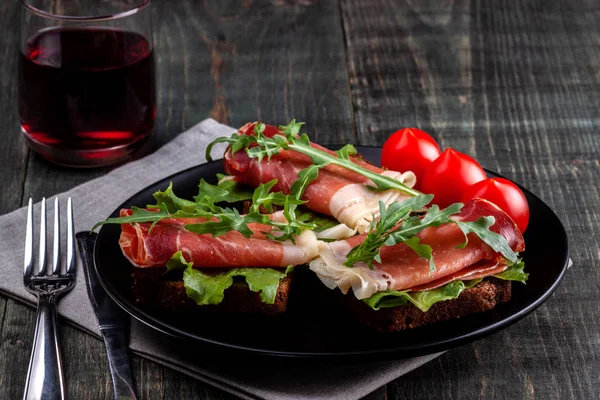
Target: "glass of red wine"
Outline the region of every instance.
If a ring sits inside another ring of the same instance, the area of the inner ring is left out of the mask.
[[[70,1],[48,0],[21,0],[22,7],[19,76],[19,112],[22,131],[31,148],[49,161],[67,166],[84,167],[103,166],[123,161],[140,148],[153,131],[156,109],[155,73],[149,0],[88,0]]]

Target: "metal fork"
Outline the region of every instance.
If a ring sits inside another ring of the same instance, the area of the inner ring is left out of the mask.
[[[49,272],[46,263],[46,202],[45,198],[41,201],[40,220],[39,251],[38,269],[34,271],[33,252],[33,212],[32,199],[29,198],[24,263],[24,285],[29,292],[37,296],[38,300],[37,317],[33,345],[23,399],[65,399],[64,383],[57,325],[57,311],[56,307],[59,296],[71,290],[75,284],[75,253],[72,203],[69,197],[67,206],[67,255],[66,266],[61,269],[59,200],[55,199],[52,267]]]

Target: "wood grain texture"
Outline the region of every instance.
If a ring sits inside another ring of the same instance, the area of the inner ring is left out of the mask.
[[[442,147],[447,145],[448,137],[452,137],[452,145],[465,151],[470,150],[473,135],[471,89],[471,57],[469,0],[462,0],[441,2],[435,1],[396,1],[378,0],[367,2],[357,1],[341,1],[344,28],[347,42],[348,68],[359,143],[367,145],[381,145],[390,134],[401,127],[416,126],[430,132],[439,142]]]
[[[0,113],[2,117],[2,123],[0,129],[0,176],[2,180],[2,193],[0,197],[0,214],[4,214],[14,209],[20,205],[23,192],[23,183],[26,171],[28,151],[25,141],[20,132],[17,105],[17,75],[19,39],[19,29],[15,25],[19,20],[19,6],[13,2],[1,2],[0,7]]]
[[[20,133],[17,106],[17,73],[19,38],[18,22],[19,18],[19,8],[17,2],[1,2],[0,7],[0,113],[2,120],[0,127],[0,174],[2,185],[2,193],[0,197],[0,215],[16,209],[21,205],[28,155],[28,151],[25,141]],[[0,296],[0,398],[19,398],[22,394],[32,340],[34,313],[25,306]],[[25,337],[24,331],[32,332]]]
[[[600,9],[592,3],[515,1],[383,2],[340,1],[348,46],[350,79],[359,140],[363,143],[381,144],[386,135],[403,126],[416,126],[433,133],[444,147],[451,146],[475,156],[487,167],[520,182],[537,194],[558,213],[569,235],[575,267],[570,270],[554,296],[531,316],[498,334],[455,350],[389,385],[389,397],[400,399],[425,399],[433,397],[444,399],[529,399],[600,398],[598,363],[600,344],[597,300],[598,292],[598,214],[595,208],[600,201],[597,186],[600,176],[599,160],[600,137],[597,133],[600,101],[599,48],[597,39],[599,35]]]
[[[493,336],[456,349],[366,397],[370,399],[600,399],[600,268],[599,230],[600,134],[600,7],[595,1],[459,0],[371,0],[176,1],[153,1],[154,39],[157,54],[159,110],[155,134],[149,145],[150,151],[207,116],[235,126],[256,118],[281,124],[294,117],[307,122],[308,132],[321,143],[357,142],[364,145],[380,145],[391,132],[403,126],[416,126],[432,133],[444,147],[451,146],[477,157],[485,166],[518,181],[538,195],[558,213],[569,235],[574,265],[553,297],[529,317]],[[3,184],[0,214],[16,208],[29,196],[50,196],[105,173],[111,169],[80,171],[53,166],[29,154],[18,129],[16,102],[16,59],[18,27],[18,2],[0,2],[0,135],[0,180]],[[0,398],[19,398],[23,389],[35,321],[33,309],[0,296]],[[112,399],[112,389],[102,342],[62,323],[63,354],[70,398]],[[139,357],[133,357],[134,374],[143,399],[231,399],[235,397]]]
[[[145,151],[151,151],[208,116],[237,127],[256,118],[279,124],[287,123],[292,117],[305,122],[312,137],[324,143],[354,142],[350,105],[341,22],[337,1],[199,1],[189,0],[173,2],[164,0],[152,2],[158,85],[158,113],[155,132]],[[37,199],[50,196],[107,173],[111,168],[76,170],[51,165],[35,154],[29,156],[24,141],[19,134],[16,98],[16,61],[19,2],[3,2],[0,6],[0,73],[0,112],[11,117],[0,128],[10,146],[0,148],[0,178],[9,185],[0,204],[2,213],[15,209],[31,196]],[[111,398],[112,392],[105,353],[101,342],[67,326],[62,326],[63,357],[66,373],[72,374],[67,387],[70,398]],[[11,371],[0,375],[0,398],[18,398],[23,389],[34,325],[34,312],[27,307],[0,297],[4,324],[0,326],[0,371]],[[139,384],[141,398],[159,399],[229,399],[234,397],[151,362],[134,357],[134,375]],[[14,362],[19,367],[10,369]]]

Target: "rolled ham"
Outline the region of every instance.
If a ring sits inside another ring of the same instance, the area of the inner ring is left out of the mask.
[[[470,280],[492,275],[503,271],[507,266],[503,256],[492,249],[474,234],[468,234],[468,244],[463,248],[456,247],[465,242],[464,234],[456,224],[448,223],[435,228],[427,228],[418,234],[421,243],[432,247],[436,271],[430,274],[428,260],[422,258],[404,244],[382,247],[380,252],[382,263],[375,263],[372,271],[365,263],[358,263],[349,268],[343,264],[349,251],[364,241],[366,234],[353,237],[347,240],[324,244],[318,257],[310,263],[310,269],[315,272],[322,282],[331,289],[338,287],[345,294],[351,288],[358,299],[368,298],[376,292],[388,290],[426,290],[435,288],[454,280]],[[484,216],[494,216],[495,222],[490,229],[504,237],[514,252],[524,251],[524,240],[517,226],[509,216],[492,203],[482,199],[474,199],[465,205],[453,218],[462,221],[474,221]]]
[[[313,231],[305,231],[295,239],[296,243],[275,241],[267,238],[263,233],[271,233],[273,228],[269,225],[254,223],[247,225],[255,233],[248,239],[235,230],[217,237],[207,234],[196,234],[185,229],[185,224],[206,223],[206,219],[184,218],[170,218],[159,221],[150,231],[151,223],[142,223],[122,224],[122,230],[119,242],[124,255],[137,267],[142,268],[164,266],[176,252],[181,251],[186,261],[193,262],[194,267],[283,267],[307,263],[318,255],[318,241]],[[121,216],[129,215],[131,210],[121,210]]]
[[[306,207],[323,214],[332,216],[349,227],[361,233],[367,229],[373,217],[377,218],[379,213],[379,200],[388,205],[395,201],[399,201],[410,196],[398,190],[375,191],[369,188],[375,186],[371,180],[357,173],[335,165],[329,165],[319,170],[318,178],[308,185],[302,198],[307,202]],[[255,187],[275,179],[279,182],[271,190],[289,194],[291,187],[298,177],[299,172],[312,164],[311,158],[293,150],[282,151],[268,161],[265,157],[261,162],[248,156],[243,150],[232,154],[229,148],[224,155],[225,170],[238,182]],[[357,157],[351,157],[354,163],[376,173],[389,176],[410,187],[416,183],[415,175],[409,171],[403,173],[383,170],[364,161]],[[254,123],[250,123],[239,129],[239,134],[253,135]],[[270,137],[279,133],[279,129],[273,126],[267,126],[264,133]],[[311,142],[311,146],[335,156],[334,152]]]

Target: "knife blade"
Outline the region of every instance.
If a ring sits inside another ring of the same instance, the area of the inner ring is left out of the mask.
[[[103,288],[93,266],[93,251],[97,233],[79,232],[76,236],[84,268],[88,295],[99,323],[100,330],[105,343],[113,385],[115,399],[138,399],[127,353],[129,337],[129,317],[110,297]]]

